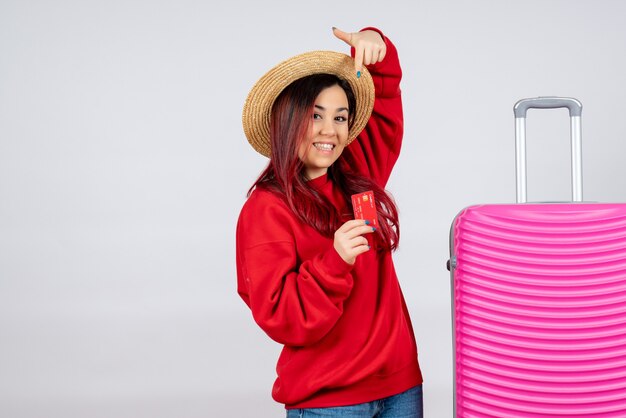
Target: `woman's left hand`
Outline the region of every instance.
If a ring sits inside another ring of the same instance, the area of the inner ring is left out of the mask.
[[[335,36],[355,49],[355,69],[359,75],[363,64],[368,65],[374,64],[383,60],[386,53],[386,45],[382,37],[378,32],[371,30],[366,30],[361,32],[347,33],[337,28],[333,28],[333,32]]]

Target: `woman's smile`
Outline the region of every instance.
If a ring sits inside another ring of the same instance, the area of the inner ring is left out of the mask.
[[[299,157],[304,164],[307,177],[313,179],[326,173],[328,168],[337,160],[343,151],[348,138],[349,129],[348,122],[349,111],[347,97],[344,90],[338,85],[334,85],[321,91],[315,101],[309,134],[300,147]]]

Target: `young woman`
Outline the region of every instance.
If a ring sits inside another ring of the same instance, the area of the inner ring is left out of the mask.
[[[403,119],[400,89],[401,70],[395,46],[376,28],[368,28],[349,34],[333,27],[334,35],[351,46],[352,56],[328,51],[315,51],[293,57],[279,64],[262,77],[252,89],[244,105],[243,124],[247,139],[257,151],[270,158],[269,164],[251,188],[237,225],[237,257],[238,291],[258,324],[270,337],[284,346],[277,365],[277,378],[273,388],[273,399],[286,405],[288,417],[343,416],[358,417],[413,418],[422,416],[422,381],[415,340],[409,316],[393,265],[392,252],[398,245],[399,234],[398,213],[394,202],[384,189],[400,151],[403,132]],[[351,195],[373,190],[376,204],[377,219],[354,220]]]

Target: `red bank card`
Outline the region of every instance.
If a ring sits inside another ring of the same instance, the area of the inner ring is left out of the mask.
[[[369,220],[371,226],[378,228],[378,224],[376,208],[374,196],[373,191],[366,191],[366,192],[355,194],[351,196],[355,219],[362,219]]]

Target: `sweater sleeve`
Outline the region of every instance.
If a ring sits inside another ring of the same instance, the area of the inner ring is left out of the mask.
[[[375,89],[375,99],[373,111],[366,127],[357,138],[346,149],[348,163],[358,172],[374,179],[381,187],[385,187],[400,152],[403,134],[403,112],[400,87],[402,74],[397,51],[393,43],[376,28],[364,28],[363,30],[375,30],[382,36],[386,44],[387,50],[383,61],[367,67],[373,78]],[[354,57],[354,47],[351,52]]]
[[[283,203],[266,192],[255,193],[246,202],[238,220],[236,236],[237,256],[238,293],[249,307],[256,322],[272,339],[284,345],[305,346],[317,342],[329,332],[343,313],[343,303],[350,293],[353,285],[353,279],[350,273],[353,267],[342,259],[335,250],[330,239],[327,248],[308,259],[301,260],[297,251],[293,227],[297,224],[291,213]]]

